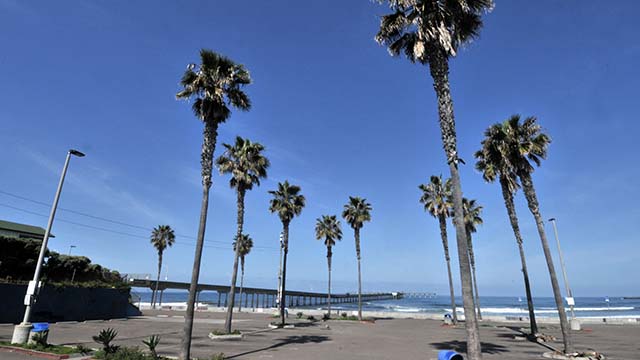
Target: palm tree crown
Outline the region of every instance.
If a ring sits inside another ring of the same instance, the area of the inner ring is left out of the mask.
[[[253,143],[248,139],[244,139],[239,136],[235,138],[235,145],[223,144],[226,150],[223,154],[215,160],[221,174],[230,173],[232,176],[230,180],[230,186],[240,191],[251,190],[254,184],[260,186],[260,178],[265,178],[267,175],[266,171],[270,164],[269,160],[262,154],[264,146],[259,143]]]
[[[425,211],[429,212],[432,216],[437,218],[440,216],[448,217],[450,215],[451,201],[451,183],[450,179],[443,181],[442,175],[439,176],[431,175],[429,184],[423,184],[419,185],[419,189],[423,192],[419,201],[424,205]]]
[[[476,233],[476,226],[483,224],[483,219],[481,218],[481,214],[483,209],[482,205],[478,205],[475,199],[471,199],[463,198],[464,221],[465,227],[469,233]]]
[[[250,110],[251,102],[247,95],[242,91],[242,87],[251,83],[250,73],[241,64],[237,64],[228,58],[203,48],[200,52],[201,65],[189,64],[180,82],[184,89],[176,94],[176,98],[181,99],[195,98],[192,108],[196,116],[205,122],[212,121],[218,123],[224,122],[230,115],[229,105],[244,111]]]
[[[278,189],[270,191],[269,192],[273,197],[270,201],[270,206],[269,210],[273,213],[277,213],[283,223],[289,224],[293,217],[299,215],[305,205],[305,197],[300,193],[301,189],[299,186],[290,184],[287,180],[283,183],[278,183]]]
[[[323,215],[322,217],[317,219],[315,229],[316,235],[316,239],[319,240],[325,239],[324,243],[328,247],[334,246],[336,240],[342,240],[342,233],[340,223],[336,215]]]
[[[404,53],[409,60],[413,62],[428,63],[430,54],[437,51],[443,53],[447,56],[455,56],[459,47],[477,37],[482,24],[481,14],[493,8],[493,0],[389,0],[389,5],[393,13],[381,17],[380,29],[375,38],[378,43],[388,46],[389,52],[394,56]]]
[[[174,244],[175,240],[175,234],[172,228],[168,225],[160,225],[153,229],[151,236],[150,241],[160,254],[168,247],[170,247]]]
[[[484,133],[484,138],[481,143],[481,149],[477,151],[474,155],[477,160],[475,167],[481,172],[484,180],[488,182],[493,182],[499,177],[501,182],[505,184],[510,193],[514,193],[519,187],[517,176],[509,158],[506,134],[503,130],[503,124],[498,123],[489,127]]]
[[[239,251],[239,255],[243,258],[250,253],[251,250],[253,246],[253,242],[251,237],[247,234],[242,234],[240,237],[240,241],[238,241],[238,237],[236,237],[236,239],[233,243],[233,247],[234,253],[236,250],[239,243],[240,248]]]
[[[358,229],[362,228],[364,222],[367,222],[371,220],[371,216],[370,213],[372,210],[371,204],[367,203],[365,199],[358,197],[353,197],[349,196],[349,201],[344,207],[343,211],[342,216],[353,229]]]
[[[537,122],[536,117],[531,116],[526,118],[521,124],[519,115],[513,115],[502,124],[502,131],[504,132],[506,149],[508,156],[508,160],[515,169],[517,174],[534,172],[534,168],[530,162],[531,161],[537,166],[541,166],[541,160],[546,158],[547,154],[547,149],[551,141],[550,137],[546,134],[542,132],[542,128]]]

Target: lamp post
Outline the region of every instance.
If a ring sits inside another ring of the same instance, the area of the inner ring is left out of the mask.
[[[283,240],[284,235],[282,231],[279,238],[280,244],[280,256],[279,265],[278,280],[277,297],[275,303],[276,301],[276,307],[278,307],[281,294],[282,282],[282,262],[284,243],[284,238]]]
[[[71,156],[82,157],[86,156],[81,152],[70,148],[67,154],[59,182],[43,239],[34,275],[33,280],[29,282],[24,300],[26,306],[23,321],[14,327],[14,330],[11,343],[18,344],[22,344],[27,342],[32,325],[29,321],[32,309],[37,297],[38,292],[40,287],[39,283],[40,275],[42,269],[44,257],[47,247],[47,245],[61,192]]]
[[[77,247],[74,245],[70,245],[69,248],[68,256],[71,256],[72,249]]]
[[[566,271],[565,265],[558,235],[556,223],[556,219],[551,217],[548,221],[552,223],[557,244],[562,271],[564,281],[567,295],[567,301],[570,308],[572,320],[573,322],[575,319],[574,307],[575,303],[570,287],[567,276]]]

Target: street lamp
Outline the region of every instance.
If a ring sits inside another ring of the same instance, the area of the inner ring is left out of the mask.
[[[76,247],[75,245],[70,245],[69,247],[69,251],[68,256],[71,256],[71,252],[73,248],[77,248]]]
[[[29,322],[32,309],[37,297],[38,292],[40,288],[39,280],[47,245],[60,196],[66,174],[70,160],[72,154],[77,157],[83,157],[86,155],[77,150],[70,149],[67,154],[49,217],[47,227],[43,239],[34,275],[33,280],[29,282],[24,300],[24,304],[26,305],[24,317],[22,323],[15,325],[11,343],[16,344],[22,344],[28,341],[30,331],[32,327],[31,323]]]
[[[556,223],[556,219],[551,217],[548,221],[552,223],[557,244],[562,271],[564,281],[566,289],[567,297],[567,302],[570,307],[572,321],[576,320],[575,319],[574,307],[575,303],[569,284],[567,276],[566,271],[565,265],[558,235]]]

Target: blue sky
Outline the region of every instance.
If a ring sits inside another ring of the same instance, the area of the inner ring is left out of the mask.
[[[447,174],[438,128],[435,98],[427,68],[391,57],[373,39],[385,7],[369,1],[292,2],[288,1],[181,2],[73,1],[64,2],[0,0],[0,131],[2,174],[0,190],[50,204],[67,148],[74,147],[88,153],[84,159],[73,159],[60,207],[147,228],[168,223],[177,231],[179,243],[164,254],[169,279],[189,279],[200,204],[199,156],[202,126],[184,102],[175,100],[179,79],[187,64],[198,61],[199,48],[210,48],[246,65],[255,81],[245,89],[254,103],[251,112],[235,114],[220,128],[219,145],[240,135],[265,144],[272,163],[267,181],[247,195],[245,228],[252,236],[257,248],[247,257],[247,285],[274,287],[277,276],[279,219],[268,212],[268,191],[285,178],[301,186],[309,204],[292,224],[288,278],[293,289],[324,291],[326,275],[325,247],[313,237],[314,220],[322,214],[339,214],[349,195],[365,196],[373,205],[372,221],[362,231],[364,290],[401,289],[446,292],[446,272],[437,222],[422,211],[417,186],[433,174]],[[484,221],[475,238],[480,294],[523,295],[518,253],[497,184],[485,184],[472,165],[484,128],[513,114],[535,115],[553,139],[548,158],[534,175],[544,217],[556,217],[575,296],[638,294],[640,281],[635,275],[640,256],[636,223],[640,220],[636,140],[640,134],[636,105],[640,52],[635,21],[640,5],[631,0],[608,4],[594,1],[564,2],[498,1],[494,11],[486,16],[481,38],[464,49],[452,63],[451,81],[457,120],[460,153],[468,165],[461,167],[464,194],[485,206]],[[74,252],[122,272],[153,273],[157,262],[147,231],[60,211],[57,218],[113,231],[109,232],[57,220],[50,248],[64,253],[74,244]],[[215,175],[201,276],[203,282],[229,283],[232,264],[231,240],[235,231],[235,196],[226,177]],[[549,278],[532,217],[520,192],[517,201],[534,292],[542,296],[551,295]],[[345,238],[334,249],[335,290],[354,291],[357,277],[352,231],[345,227]],[[48,207],[0,193],[0,219],[45,226]]]

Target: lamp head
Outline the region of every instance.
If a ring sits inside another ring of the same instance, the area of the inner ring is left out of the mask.
[[[78,157],[84,157],[85,155],[85,154],[79,151],[74,149],[70,149],[69,152],[71,154]]]
[[[547,221],[552,222],[557,220],[555,218],[551,218]]]

